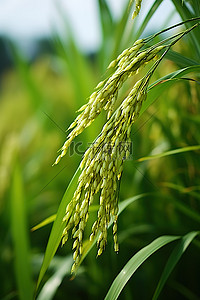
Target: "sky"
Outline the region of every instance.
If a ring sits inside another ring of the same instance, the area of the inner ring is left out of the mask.
[[[96,0],[15,0],[0,0],[0,33],[18,41],[24,42],[34,40],[34,39],[46,36],[50,36],[53,30],[61,31],[62,26],[59,14],[58,6],[62,11],[71,25],[78,44],[83,51],[95,51],[101,42],[101,35],[98,16],[98,6]],[[152,22],[151,26],[156,27],[156,24],[161,23],[168,15],[172,14],[173,6],[169,0],[164,0],[157,15]],[[114,17],[119,17],[126,2],[125,0],[107,0],[109,6],[111,7]],[[143,0],[141,15],[145,13],[153,1],[151,0]],[[176,21],[176,18],[172,17],[171,23]]]

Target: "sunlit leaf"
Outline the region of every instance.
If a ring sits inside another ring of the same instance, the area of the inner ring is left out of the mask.
[[[177,154],[190,151],[195,151],[200,150],[200,145],[195,145],[197,146],[192,146],[184,147],[177,149],[173,149],[175,150],[168,151],[158,154],[150,156],[140,158],[136,161],[142,162],[143,161],[155,159],[168,156],[171,155]]]
[[[53,220],[54,222],[56,218],[56,214],[53,215],[47,218],[41,222],[37,225],[32,228],[31,231],[34,231],[39,229],[53,222]]]

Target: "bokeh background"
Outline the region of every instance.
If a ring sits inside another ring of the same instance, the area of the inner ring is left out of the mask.
[[[191,14],[186,16],[181,13],[181,6],[170,0],[157,1],[155,14],[145,23],[146,17],[155,1],[143,1],[141,13],[135,21],[131,21],[131,14],[127,13],[128,1],[77,0],[73,1],[29,1],[1,0],[0,5],[0,271],[0,298],[6,300],[32,298],[52,224],[51,223],[35,231],[31,230],[38,223],[55,214],[64,193],[81,159],[81,154],[69,152],[56,167],[52,165],[66,137],[65,131],[76,115],[78,108],[84,104],[98,82],[107,75],[106,68],[110,61],[124,49],[130,46],[137,38],[154,33],[187,17],[198,16],[200,12],[194,10],[193,1],[184,4]],[[199,151],[193,151],[138,163],[138,158],[178,148],[200,144],[199,86],[198,75],[189,77],[197,81],[185,80],[179,82],[159,97],[141,117],[132,130],[133,152],[133,159],[126,162],[119,195],[121,200],[143,193],[152,193],[148,198],[141,199],[128,207],[119,218],[119,233],[120,251],[117,256],[113,250],[112,233],[110,229],[107,248],[100,258],[96,259],[96,249],[92,250],[83,263],[76,277],[72,281],[70,270],[72,260],[70,240],[65,247],[59,249],[43,281],[43,286],[38,295],[38,299],[103,299],[115,277],[133,254],[159,236],[168,234],[183,235],[192,230],[199,230],[200,195],[200,174]],[[160,299],[199,299],[199,249],[200,245],[198,238],[189,248],[172,273],[162,294]],[[169,245],[150,258],[135,274],[121,294],[120,299],[151,299],[173,245]],[[154,76],[152,82],[173,71],[199,62],[199,44],[192,47],[190,39],[186,38],[175,46],[170,54],[161,64]],[[75,141],[83,143],[81,150],[84,151],[89,143],[97,136],[106,119],[104,114]],[[127,82],[121,94],[121,100],[133,84],[133,78]],[[22,292],[19,288],[27,275],[27,285]]]

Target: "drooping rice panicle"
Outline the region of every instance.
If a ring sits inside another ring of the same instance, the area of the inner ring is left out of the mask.
[[[122,173],[124,160],[127,159],[130,153],[130,135],[131,127],[137,118],[143,102],[145,99],[149,78],[145,77],[138,81],[113,116],[104,126],[99,136],[86,152],[81,163],[82,172],[78,180],[78,186],[75,192],[72,200],[68,205],[66,209],[66,213],[63,221],[67,224],[63,232],[63,244],[67,241],[69,234],[69,230],[72,229],[72,235],[75,240],[73,245],[74,255],[74,264],[72,268],[72,272],[75,270],[81,258],[83,246],[83,237],[84,229],[86,225],[89,213],[89,207],[93,202],[94,194],[100,193],[99,207],[97,215],[97,219],[92,226],[90,237],[91,241],[98,236],[97,244],[98,248],[97,256],[101,255],[107,243],[107,229],[112,217],[113,219],[113,229],[114,249],[117,253],[119,249],[117,238],[117,220],[118,206],[117,187]]]
[[[96,90],[90,97],[88,103],[79,109],[79,112],[81,112],[75,120],[70,126],[69,129],[72,129],[68,136],[66,141],[61,149],[61,154],[57,158],[54,164],[57,164],[60,160],[66,153],[68,148],[75,137],[81,133],[86,127],[90,126],[103,109],[108,111],[108,119],[110,118],[113,112],[114,105],[117,99],[119,90],[128,77],[133,75],[137,73],[139,69],[140,69],[155,58],[161,50],[167,46],[163,45],[160,45],[156,47],[151,47],[142,51],[138,51],[144,44],[143,40],[137,40],[133,46],[125,50],[118,56],[116,60],[112,61],[108,68],[115,67],[114,73],[107,79],[101,82],[97,85]]]
[[[180,25],[184,24],[186,22],[181,22],[146,38],[137,40],[132,46],[126,49],[114,60],[109,64],[108,68],[115,68],[112,74],[109,78],[102,81],[97,85],[96,89],[89,98],[88,103],[82,106],[78,111],[80,113],[74,121],[69,127],[68,130],[71,130],[65,142],[60,150],[61,154],[57,158],[54,163],[55,166],[66,153],[71,143],[74,139],[77,136],[87,127],[91,125],[91,124],[100,113],[103,109],[108,111],[108,119],[111,117],[118,95],[119,90],[127,78],[137,73],[143,67],[148,63],[155,59],[159,52],[166,48],[170,47],[180,38],[194,28],[200,24],[198,23],[191,28],[184,31],[176,34],[152,46],[145,49],[146,50],[141,50],[142,47],[160,34]],[[167,45],[164,44],[169,41],[171,41],[171,43]]]
[[[63,245],[67,241],[70,230],[74,239],[73,248],[74,252],[73,256],[74,262],[72,269],[74,273],[79,264],[83,251],[83,243],[84,231],[89,215],[89,209],[94,200],[94,196],[99,192],[99,207],[96,220],[92,226],[90,236],[92,242],[96,237],[98,247],[97,256],[101,255],[107,243],[107,229],[111,219],[113,222],[113,228],[114,250],[118,253],[119,247],[117,237],[118,199],[118,187],[123,169],[123,164],[130,154],[130,134],[132,125],[138,118],[143,102],[146,98],[149,81],[153,73],[164,56],[173,44],[174,44],[183,36],[194,28],[199,25],[199,23],[179,34],[174,35],[170,44],[161,46],[160,44],[138,53],[133,57],[135,61],[129,60],[131,54],[127,48],[115,61],[111,63],[111,68],[114,64],[116,70],[107,81],[102,83],[99,92],[105,91],[109,84],[110,86],[107,96],[112,89],[112,84],[115,80],[114,74],[122,76],[128,72],[133,72],[138,69],[140,65],[150,61],[152,57],[165,48],[164,52],[143,78],[137,81],[132,89],[115,112],[110,116],[96,140],[86,151],[80,165],[82,171],[78,179],[78,184],[72,199],[66,208],[66,212],[63,220],[65,227],[63,231],[62,241]],[[89,115],[93,109],[93,105],[89,106],[94,101],[93,97],[84,108],[83,113],[86,110]],[[106,99],[100,100],[100,107],[105,109],[101,104]],[[78,125],[80,129],[82,123],[76,123],[74,126]],[[74,138],[73,133],[69,138]],[[127,59],[123,60],[124,56]],[[79,114],[79,120],[81,119]]]

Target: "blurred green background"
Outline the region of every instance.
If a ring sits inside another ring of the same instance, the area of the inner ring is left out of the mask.
[[[81,159],[81,155],[68,153],[57,166],[51,167],[66,137],[65,131],[76,115],[75,111],[84,104],[98,82],[107,76],[106,68],[110,61],[124,49],[129,46],[141,35],[146,35],[154,32],[148,30],[149,21],[162,1],[155,1],[148,13],[139,15],[139,20],[131,21],[131,12],[128,12],[128,2],[119,18],[114,18],[106,1],[98,0],[99,20],[103,40],[98,50],[91,53],[85,53],[78,47],[66,15],[58,9],[63,25],[64,34],[60,35],[53,30],[50,38],[37,41],[38,54],[28,59],[14,42],[5,36],[0,38],[0,241],[0,299],[32,299],[51,227],[49,224],[35,231],[30,231],[34,226],[56,213],[61,199]],[[157,237],[163,235],[183,235],[191,231],[199,230],[200,216],[200,168],[199,151],[189,151],[156,159],[137,162],[139,158],[187,146],[200,145],[200,102],[199,74],[188,74],[184,80],[179,81],[163,93],[158,98],[141,117],[136,123],[132,131],[133,159],[126,161],[121,184],[120,201],[144,193],[149,193],[148,197],[144,197],[127,207],[119,218],[119,236],[120,250],[118,255],[113,251],[112,231],[109,232],[107,247],[102,256],[96,259],[96,248],[92,249],[81,266],[76,277],[71,279],[70,269],[72,261],[71,248],[71,241],[57,252],[48,271],[43,280],[43,289],[39,290],[37,299],[103,299],[114,279],[122,268],[135,253]],[[186,251],[169,278],[159,299],[200,299],[199,278],[200,261],[199,256],[200,242],[197,238]],[[119,298],[124,299],[151,299],[167,260],[174,246],[173,242],[149,258],[128,283]],[[199,64],[200,58],[199,28],[191,37],[187,37],[177,44],[160,65],[153,78],[152,82],[178,69]],[[198,1],[171,1],[175,12],[183,20],[200,15]],[[99,132],[106,119],[104,113],[83,133],[75,140],[83,142],[81,150],[86,149],[88,143],[92,142]],[[133,84],[134,80],[130,79],[122,90],[121,100]],[[165,26],[171,21],[166,19]]]

